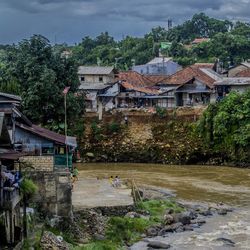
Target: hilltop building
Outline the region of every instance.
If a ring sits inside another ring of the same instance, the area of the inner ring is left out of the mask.
[[[174,62],[172,58],[164,57],[155,57],[155,58],[148,62],[148,63],[141,65],[136,65],[132,67],[132,71],[135,71],[141,74],[150,75],[171,75],[175,73],[182,68],[178,63]]]

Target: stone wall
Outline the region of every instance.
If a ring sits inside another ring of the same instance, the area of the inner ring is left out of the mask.
[[[66,172],[61,172],[39,171],[34,172],[30,172],[29,175],[30,177],[38,187],[38,193],[34,196],[33,201],[37,206],[38,204],[38,209],[45,215],[49,217],[56,216],[63,216],[67,217],[72,215],[72,202],[71,198],[72,194],[71,189],[70,173]]]
[[[20,158],[20,162],[24,162],[30,164],[31,164],[34,169],[34,170],[41,171],[53,171],[54,163],[54,156],[25,156]]]
[[[107,217],[114,216],[123,216],[127,214],[129,212],[135,211],[135,206],[133,205],[128,205],[124,206],[119,206],[101,207],[92,208],[88,209],[89,208],[82,210],[88,211],[92,210],[102,215],[103,216],[109,216]]]

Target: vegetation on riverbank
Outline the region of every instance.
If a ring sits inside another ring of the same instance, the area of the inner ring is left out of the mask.
[[[180,206],[173,200],[150,200],[148,201],[143,201],[137,204],[135,211],[130,213],[123,217],[112,217],[108,220],[104,238],[104,240],[96,240],[82,247],[78,247],[74,250],[92,250],[99,249],[104,250],[123,249],[124,246],[133,244],[135,242],[139,241],[142,237],[142,235],[146,233],[147,229],[153,226],[159,226],[164,220],[164,216],[167,210],[171,209],[175,213],[179,213],[185,210]]]
[[[236,92],[232,92],[220,102],[215,104],[210,104],[206,111],[204,113],[198,124],[198,131],[208,151],[209,151],[213,154],[221,155],[226,161],[240,164],[245,162],[246,163],[250,161],[250,91],[242,94]]]
[[[79,146],[84,161],[90,162],[130,162],[176,164],[199,164],[222,165],[247,166],[250,164],[250,115],[250,91],[243,94],[232,92],[220,102],[209,105],[205,112],[201,114],[198,120],[194,122],[194,118],[197,118],[195,109],[191,109],[183,112],[190,112],[189,117],[174,114],[177,113],[168,111],[163,115],[158,113],[149,118],[141,116],[133,118],[132,113],[128,126],[123,125],[121,121],[114,116],[112,122],[95,122],[91,124],[91,128],[84,139],[84,143]],[[108,127],[117,129],[107,130]]]

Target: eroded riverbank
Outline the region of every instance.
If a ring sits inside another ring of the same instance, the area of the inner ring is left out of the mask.
[[[123,179],[134,179],[138,185],[149,185],[153,187],[169,190],[175,193],[178,199],[182,199],[193,203],[197,202],[212,203],[218,203],[222,202],[235,208],[234,212],[224,216],[215,216],[208,219],[206,225],[194,231],[172,234],[166,237],[160,239],[167,243],[171,243],[173,249],[228,249],[228,247],[223,245],[223,242],[216,241],[217,238],[228,238],[235,242],[235,249],[248,249],[250,236],[250,216],[249,212],[250,206],[250,169],[241,169],[222,167],[192,166],[170,166],[150,164],[82,164],[78,166],[81,178],[90,177],[108,178],[111,175],[118,175]],[[145,242],[139,242],[132,247],[132,249],[145,249]]]

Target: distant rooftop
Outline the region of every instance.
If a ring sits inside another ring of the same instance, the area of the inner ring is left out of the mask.
[[[234,86],[241,85],[250,85],[250,77],[234,77],[230,78],[224,78],[221,80],[214,83],[214,85],[236,85]]]
[[[198,44],[203,42],[207,42],[211,39],[207,38],[195,38],[192,42],[192,44]]]
[[[114,69],[114,67],[110,67],[94,66],[79,66],[78,69],[78,74],[83,75],[109,75]]]
[[[173,59],[170,57],[155,57],[155,58],[148,62],[147,64],[156,64],[170,61]]]

